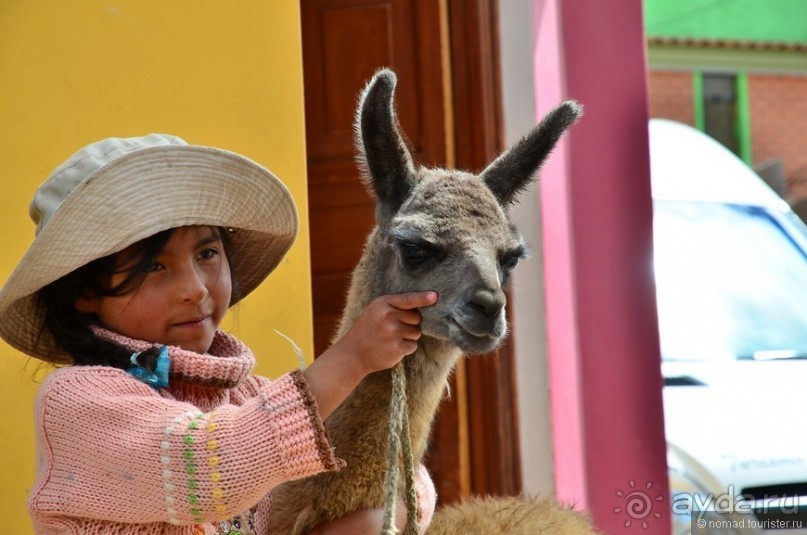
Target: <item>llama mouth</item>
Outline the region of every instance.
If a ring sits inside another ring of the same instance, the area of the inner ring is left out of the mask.
[[[502,337],[495,332],[486,331],[482,332],[465,326],[456,319],[452,317],[448,317],[448,333],[450,340],[458,346],[464,353],[475,354],[486,353],[492,351],[498,344]]]
[[[473,338],[480,339],[484,339],[489,338],[493,339],[497,338],[494,333],[488,332],[478,332],[469,327],[467,327],[462,324],[454,318],[449,318],[450,322],[451,322],[465,333]]]
[[[497,319],[483,320],[471,318],[467,318],[460,314],[459,317],[456,315],[448,315],[446,318],[450,326],[454,326],[458,328],[465,334],[473,338],[482,340],[489,339],[497,341],[503,337],[507,330],[506,322],[501,320],[501,316]]]

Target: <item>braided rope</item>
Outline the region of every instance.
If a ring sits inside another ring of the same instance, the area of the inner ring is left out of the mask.
[[[406,396],[404,396],[404,405],[402,409],[402,428],[403,436],[402,441],[406,491],[407,523],[406,535],[419,535],[419,521],[418,498],[415,485],[415,469],[411,439],[411,435],[408,414],[408,408],[406,402]],[[402,371],[401,375],[404,382],[404,393],[405,391],[405,373]],[[403,371],[403,364],[401,368]]]
[[[406,378],[403,360],[392,368],[392,391],[390,403],[389,435],[388,450],[388,464],[384,487],[385,503],[384,518],[381,535],[394,535],[398,532],[395,523],[395,517],[400,469],[400,463],[402,455],[406,493],[405,500],[407,511],[407,526],[405,535],[419,535],[417,496],[414,481],[415,472],[409,423],[406,393]]]

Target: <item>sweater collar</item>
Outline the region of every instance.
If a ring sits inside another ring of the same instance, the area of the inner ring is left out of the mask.
[[[167,346],[170,360],[169,377],[170,384],[175,381],[216,388],[233,388],[249,375],[255,364],[255,359],[252,353],[244,344],[234,337],[222,331],[217,331],[208,353],[201,354],[174,346]],[[144,351],[156,345],[150,342],[135,339],[98,327],[92,327],[97,335],[135,352]]]

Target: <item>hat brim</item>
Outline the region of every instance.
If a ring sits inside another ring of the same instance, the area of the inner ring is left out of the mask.
[[[192,225],[206,225],[233,228],[230,264],[242,298],[256,288],[277,266],[293,243],[298,230],[298,217],[294,201],[284,184],[267,169],[240,155],[220,149],[189,145],[149,147],[126,154],[105,166],[76,186],[50,218],[0,291],[0,335],[12,346],[30,355],[51,362],[64,363],[72,361],[56,344],[43,325],[43,317],[36,293],[43,287],[94,260],[120,251],[141,240],[167,229]]]

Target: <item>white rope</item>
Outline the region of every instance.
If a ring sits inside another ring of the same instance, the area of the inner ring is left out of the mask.
[[[385,503],[384,518],[381,535],[394,535],[398,532],[395,524],[400,468],[400,461],[403,460],[405,479],[405,501],[407,509],[407,522],[406,535],[419,535],[417,496],[414,483],[414,463],[409,425],[406,391],[406,378],[403,360],[391,370],[391,389],[388,452],[388,464],[384,487]]]

